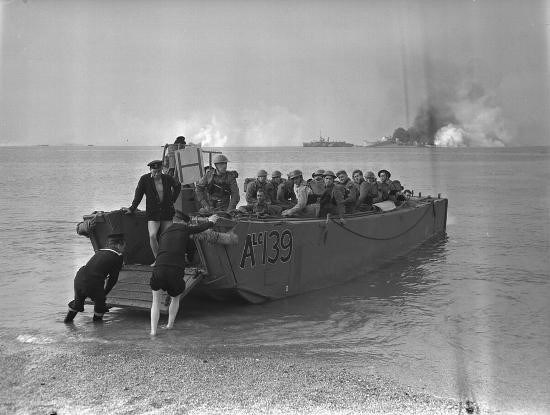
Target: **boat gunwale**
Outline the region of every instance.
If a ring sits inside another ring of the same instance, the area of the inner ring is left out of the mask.
[[[344,214],[343,219],[360,219],[368,217],[378,217],[390,214],[396,214],[405,211],[410,211],[430,205],[436,201],[441,200],[446,200],[446,198],[433,198],[428,197],[418,200],[413,200],[418,203],[416,206],[403,206],[403,205],[389,211],[377,211],[357,212]],[[227,222],[232,222],[235,226],[240,223],[276,224],[280,224],[289,222],[293,223],[308,222],[320,223],[321,222],[326,222],[327,218],[309,217],[269,217],[265,218],[255,217],[239,217],[234,219],[228,219]],[[338,220],[338,216],[331,216],[331,220]]]

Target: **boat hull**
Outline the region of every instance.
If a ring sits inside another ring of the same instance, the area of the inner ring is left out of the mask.
[[[447,199],[427,199],[414,206],[383,213],[348,215],[343,225],[338,221],[313,219],[269,221],[240,221],[233,229],[240,238],[237,246],[213,246],[202,242],[199,248],[208,274],[209,285],[199,285],[198,291],[235,291],[247,301],[256,303],[295,295],[341,283],[366,274],[392,258],[404,254],[416,246],[436,235],[444,232],[446,228]]]
[[[425,198],[408,201],[409,206],[382,213],[361,213],[346,216],[345,223],[335,220],[315,219],[285,219],[228,221],[216,227],[221,231],[233,230],[238,236],[238,245],[215,245],[202,241],[197,245],[200,261],[198,265],[201,275],[201,279],[190,294],[206,296],[219,300],[242,299],[253,304],[283,298],[338,284],[365,274],[395,257],[402,255],[434,236],[445,232],[448,199]],[[126,233],[128,247],[125,256],[125,267],[122,272],[126,281],[132,281],[132,264],[148,264],[154,261],[149,246],[146,218],[142,213],[129,216],[116,211],[99,215],[90,238],[95,249],[104,247],[107,234],[114,232]],[[188,274],[197,273],[196,269],[190,266]],[[149,288],[143,285],[145,291],[150,294]]]

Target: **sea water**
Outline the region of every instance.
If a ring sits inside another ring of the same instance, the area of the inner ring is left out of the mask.
[[[487,407],[508,412],[545,413],[550,409],[550,258],[549,148],[352,148],[221,148],[230,160],[229,168],[237,170],[241,189],[245,177],[254,177],[258,169],[288,171],[300,168],[306,178],[316,169],[377,171],[384,168],[417,194],[448,197],[449,205],[446,235],[434,239],[369,274],[342,285],[260,305],[223,304],[186,301],[180,310],[177,334],[157,340],[154,347],[185,348],[203,344],[222,345],[235,349],[259,347],[327,360],[351,370],[378,373],[435,395],[459,399],[473,398]],[[76,234],[75,226],[85,214],[100,210],[107,211],[130,205],[139,176],[147,172],[147,161],[160,158],[163,149],[159,147],[5,147],[0,149],[0,237],[2,250],[0,258],[0,338],[3,344],[91,342],[121,342],[126,347],[148,347],[148,313],[115,309],[100,327],[89,323],[90,312],[77,316],[75,331],[61,323],[71,296],[74,273],[93,253],[89,240]]]

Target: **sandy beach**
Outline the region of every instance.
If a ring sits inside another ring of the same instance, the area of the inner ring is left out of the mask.
[[[177,329],[169,332],[163,330],[157,338],[143,338],[143,347],[129,347],[123,342],[107,342],[97,338],[89,338],[77,343],[55,343],[46,338],[20,337],[14,342],[4,342],[0,355],[1,377],[0,412],[23,414],[173,414],[395,414],[407,413],[424,414],[448,414],[467,413],[461,402],[429,395],[408,385],[398,385],[375,374],[359,375],[318,358],[298,357],[275,352],[264,347],[252,347],[248,350],[217,346],[191,347],[183,353],[165,345],[163,338],[178,336],[185,340],[185,332]]]

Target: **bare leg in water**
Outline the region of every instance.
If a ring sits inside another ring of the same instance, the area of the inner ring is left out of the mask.
[[[151,309],[151,330],[150,335],[154,336],[157,334],[157,330],[160,312],[161,293],[159,289],[158,291],[152,291],[153,299]],[[168,322],[165,329],[173,329],[174,325],[175,319],[179,310],[181,294],[175,297],[171,297],[171,301],[169,307],[169,311]]]
[[[171,297],[171,301],[169,307],[169,313],[168,322],[166,326],[166,329],[171,329],[173,328],[175,319],[179,309],[180,304],[181,294],[175,297]]]
[[[161,296],[160,289],[156,291],[152,291],[153,298],[151,308],[151,330],[150,335],[154,336],[157,334],[157,330],[158,322],[160,314],[160,306]]]

